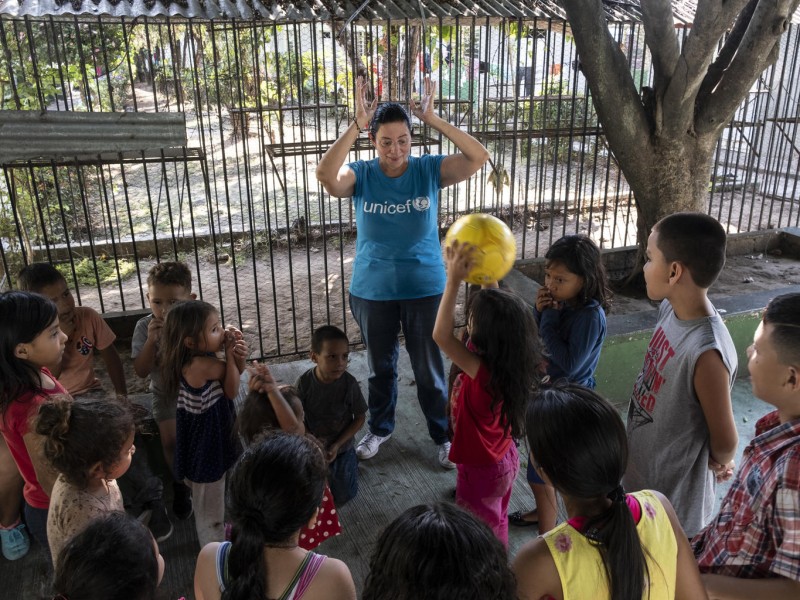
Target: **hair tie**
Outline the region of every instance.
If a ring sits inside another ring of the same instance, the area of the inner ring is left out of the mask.
[[[625,492],[623,486],[620,484],[615,488],[607,494],[607,498],[614,502],[625,502]]]
[[[53,599],[54,600],[68,600],[68,599],[65,595],[61,594],[57,594]]]

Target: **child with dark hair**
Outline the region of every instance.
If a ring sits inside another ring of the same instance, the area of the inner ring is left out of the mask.
[[[248,369],[250,376],[248,383],[249,391],[239,412],[237,423],[239,432],[248,446],[253,445],[274,431],[282,431],[299,435],[305,434],[303,405],[297,392],[291,385],[278,386],[266,364],[255,363]],[[303,527],[300,532],[298,545],[305,550],[312,550],[326,540],[340,534],[342,530],[331,490],[326,482],[322,501],[318,513],[316,523],[310,527]],[[311,438],[317,443],[316,438]]]
[[[59,362],[67,337],[59,328],[58,310],[55,304],[43,296],[27,292],[12,291],[0,294],[0,430],[18,470],[25,482],[23,491],[25,520],[29,531],[45,551],[50,561],[46,527],[50,496],[55,478],[38,449],[44,440],[32,427],[31,422],[37,413],[39,406],[55,395],[69,395],[46,366]],[[9,526],[24,535],[18,522]],[[5,544],[7,534],[2,536]]]
[[[631,454],[624,482],[631,489],[652,488],[664,493],[671,501],[687,534],[694,535],[711,520],[715,496],[715,482],[731,478],[738,437],[733,416],[730,391],[737,371],[737,354],[730,335],[721,317],[708,298],[708,291],[725,263],[726,234],[719,222],[702,213],[676,213],[661,220],[654,227],[648,239],[644,275],[649,299],[661,301],[656,328],[647,349],[643,367],[634,385],[627,417],[627,428]]]
[[[53,587],[56,595],[54,600],[155,600],[157,588],[164,574],[164,561],[159,552],[157,544],[146,527],[136,519],[121,512],[113,512],[93,520],[79,533],[66,542],[59,554]]]
[[[545,254],[545,285],[538,290],[534,312],[547,355],[547,374],[551,381],[563,379],[594,389],[596,383],[594,375],[606,333],[606,312],[610,307],[611,294],[600,249],[587,235],[567,235],[556,241]],[[528,460],[527,479],[536,500],[536,510],[525,513],[516,512],[509,515],[509,523],[519,526],[529,526],[538,522],[540,533],[555,527],[557,515],[555,492],[540,479]]]
[[[94,519],[108,512],[125,510],[116,479],[128,471],[134,451],[134,419],[130,412],[119,404],[103,400],[77,399],[56,396],[40,407],[35,427],[36,433],[44,437],[43,453],[46,459],[58,475],[51,494],[47,525],[47,536],[52,556],[56,558],[67,540],[83,529]]]
[[[378,540],[370,561],[370,572],[366,579],[362,600],[408,600],[413,599],[436,600],[517,600],[515,577],[509,567],[504,546],[484,523],[468,512],[450,503],[435,503],[412,507],[404,512],[385,528]]]
[[[131,357],[136,374],[140,377],[144,378],[149,376],[152,395],[152,415],[159,429],[159,438],[166,463],[170,470],[170,475],[174,475],[174,461],[176,438],[176,398],[165,395],[156,361],[165,317],[170,308],[177,302],[196,299],[196,295],[192,292],[192,274],[188,266],[181,261],[156,263],[148,272],[146,297],[152,314],[141,318],[136,324],[131,342]],[[191,493],[188,487],[173,477],[173,512],[178,519],[188,519],[192,513]]]
[[[340,507],[356,496],[358,489],[358,462],[354,445],[354,436],[362,427],[366,418],[367,406],[357,380],[347,370],[349,359],[349,340],[343,332],[335,326],[327,325],[315,330],[312,337],[311,360],[317,365],[299,377],[295,385],[298,394],[303,404],[306,430],[317,438],[323,445],[328,466],[328,480],[336,505]]]
[[[184,481],[192,489],[197,537],[201,547],[210,542],[224,539],[224,500],[226,471],[233,465],[241,449],[234,431],[235,416],[234,399],[238,392],[248,350],[240,331],[232,327],[224,329],[217,309],[204,301],[190,300],[176,304],[166,315],[159,349],[158,362],[165,395],[177,398],[176,431],[175,478]],[[222,352],[226,355],[224,360],[217,356]]]
[[[508,543],[508,506],[519,463],[514,437],[521,437],[524,432],[524,408],[529,395],[539,382],[539,367],[543,359],[536,323],[530,309],[518,296],[500,289],[482,289],[472,297],[468,327],[469,340],[465,343],[454,335],[454,313],[459,287],[472,268],[474,246],[455,242],[446,248],[447,282],[434,327],[433,338],[442,350],[463,372],[459,374],[453,387],[453,439],[449,459],[457,465],[456,501],[486,522],[504,544]]]
[[[302,549],[298,544],[301,528],[315,524],[324,491],[327,468],[320,448],[307,437],[274,431],[246,450],[231,472],[227,509],[233,524],[231,542],[207,544],[199,554],[195,574],[195,597],[199,600],[249,600],[255,598],[293,598],[297,600],[355,600],[356,594],[351,574],[343,562]]]
[[[626,495],[620,483],[629,456],[625,429],[616,408],[591,390],[572,384],[557,382],[553,387],[541,389],[528,404],[526,422],[531,458],[539,475],[562,495],[569,519],[524,546],[514,560],[513,568],[517,578],[519,598],[523,600],[585,598],[600,600],[683,599],[692,600],[706,597],[687,539],[669,501],[660,493],[647,490]]]
[[[743,461],[721,505],[718,516],[691,541],[710,598],[731,599],[767,598],[775,600],[800,598],[800,293],[777,296],[767,306],[748,352],[748,364],[753,394],[777,409],[760,419],[755,426],[756,436],[745,449]]]
[[[127,397],[127,387],[124,371],[120,357],[113,343],[116,337],[111,329],[93,308],[85,306],[76,306],[74,297],[63,275],[51,263],[32,263],[21,270],[17,281],[21,290],[42,294],[57,305],[60,328],[68,337],[63,355],[59,363],[47,366],[69,393],[73,396],[101,389],[101,384],[94,371],[94,350],[98,351],[106,367],[107,372],[117,396]]]

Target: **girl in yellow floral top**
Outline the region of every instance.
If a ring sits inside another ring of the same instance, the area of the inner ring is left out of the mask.
[[[625,495],[620,483],[628,458],[627,437],[617,409],[591,390],[573,384],[557,384],[541,391],[529,402],[526,421],[531,458],[539,475],[562,495],[569,519],[523,547],[515,559],[513,567],[518,581],[520,600],[547,598],[561,599],[664,600],[676,598],[707,598],[687,539],[668,500],[658,492],[648,490]]]

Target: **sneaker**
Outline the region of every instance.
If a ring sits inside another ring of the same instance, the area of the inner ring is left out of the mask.
[[[456,464],[452,462],[449,458],[449,454],[451,446],[451,442],[448,441],[443,443],[438,446],[438,459],[441,466],[446,469],[456,469]]]
[[[183,520],[189,519],[193,513],[192,497],[190,488],[182,483],[174,482],[173,485],[173,512],[176,518]]]
[[[12,561],[22,558],[28,553],[30,546],[30,542],[29,537],[25,530],[25,525],[19,522],[15,527],[8,529],[0,529],[0,541],[2,544],[2,554],[7,560]]]
[[[158,502],[153,505],[151,509],[151,514],[147,525],[156,541],[159,543],[169,538],[173,532],[173,525],[168,516],[166,509],[162,503]]]
[[[358,458],[364,460],[372,458],[378,451],[381,444],[388,440],[391,436],[391,434],[384,436],[379,436],[372,433],[368,432],[357,445],[356,452]]]

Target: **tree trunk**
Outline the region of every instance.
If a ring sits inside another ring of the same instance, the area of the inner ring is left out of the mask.
[[[369,70],[361,58],[351,38],[350,31],[342,24],[335,32],[335,38],[344,51],[347,59],[347,62],[350,67],[350,71],[355,77],[362,76],[369,83],[368,98],[374,95],[372,79]]]

